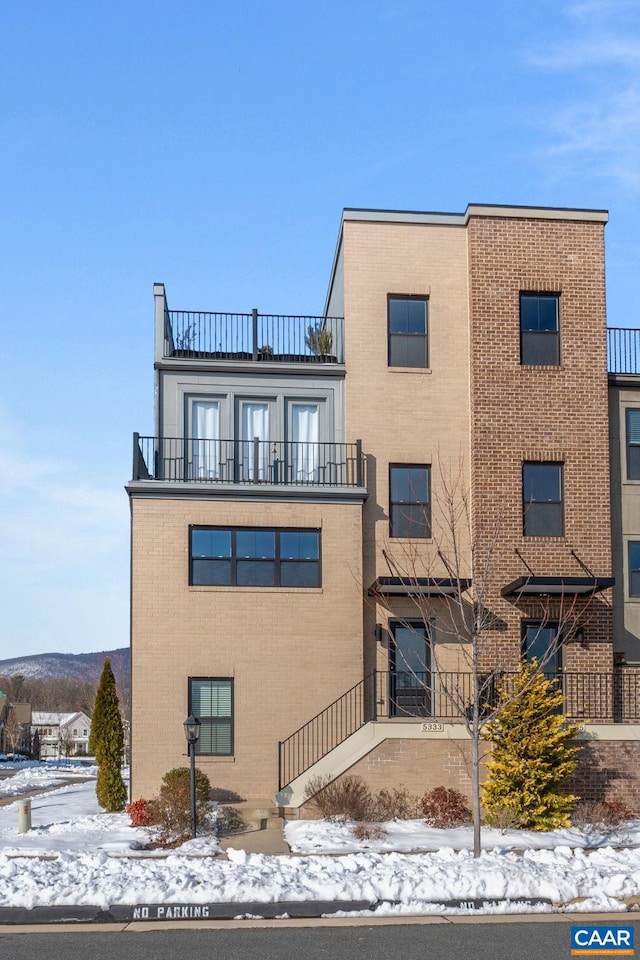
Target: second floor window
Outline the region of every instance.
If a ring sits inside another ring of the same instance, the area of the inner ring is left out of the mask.
[[[190,532],[190,585],[268,587],[320,587],[320,530],[298,529],[193,527]]]
[[[564,537],[563,480],[563,465],[559,463],[529,462],[523,464],[523,534],[528,537]]]
[[[520,319],[521,365],[560,365],[559,318],[559,298],[557,294],[544,294],[522,293],[520,297]]]
[[[390,465],[389,479],[390,489],[390,536],[401,538],[431,538],[430,483],[430,467],[426,465]]]
[[[424,368],[428,367],[428,301],[426,297],[389,295],[388,300],[388,366]]]

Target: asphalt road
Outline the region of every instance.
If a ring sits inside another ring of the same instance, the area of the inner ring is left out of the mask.
[[[395,925],[331,926],[295,928],[272,925],[258,929],[160,929],[155,926],[139,932],[71,932],[13,933],[5,926],[0,932],[0,957],[4,960],[33,960],[37,957],[53,960],[188,960],[341,960],[386,960],[409,957],[413,960],[560,960],[570,959],[570,927],[582,921],[574,917],[567,921],[531,922],[435,923]],[[615,915],[610,918],[615,924],[630,925],[629,915]],[[637,944],[640,933],[640,919],[634,923]]]

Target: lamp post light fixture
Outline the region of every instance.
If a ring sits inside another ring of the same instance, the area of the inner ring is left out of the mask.
[[[195,747],[200,735],[200,720],[193,715],[189,715],[183,724],[188,747],[188,751],[190,759],[190,785],[191,807],[192,839],[196,839],[196,796],[195,773]]]

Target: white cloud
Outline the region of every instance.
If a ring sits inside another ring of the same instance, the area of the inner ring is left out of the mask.
[[[53,649],[80,651],[127,644],[129,514],[126,495],[120,483],[106,484],[104,476],[95,475],[100,465],[58,460],[28,445],[25,432],[7,410],[0,409],[0,432],[5,445],[0,454],[0,511],[3,518],[3,549],[0,553],[0,577],[4,590],[1,625],[5,639],[2,645],[5,657],[20,652],[45,652]]]
[[[639,4],[618,0],[584,0],[564,8],[566,31],[556,43],[527,53],[527,61],[537,69],[553,73],[564,71],[567,80],[558,97],[550,100],[551,108],[538,122],[546,141],[540,151],[555,179],[579,176],[583,179],[609,180],[631,193],[640,192],[640,35],[638,29]]]

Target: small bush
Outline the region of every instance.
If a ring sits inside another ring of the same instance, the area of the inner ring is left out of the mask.
[[[170,770],[163,778],[159,797],[153,801],[153,827],[156,840],[163,846],[169,847],[178,845],[191,837],[192,824],[191,815],[190,771],[187,767]],[[208,800],[210,788],[208,777],[196,768],[195,775],[196,799],[196,828],[202,832],[212,828],[209,816],[209,804]]]
[[[247,825],[238,809],[231,806],[219,806],[215,812],[215,818],[216,828],[218,835],[226,835],[239,832],[246,829]]]
[[[129,804],[125,807],[125,811],[129,815],[131,822],[131,826],[135,827],[142,826],[144,827],[152,825],[154,818],[153,806],[151,802],[143,798],[137,800]]]
[[[622,801],[614,799],[613,800],[596,802],[582,801],[577,805],[572,814],[572,824],[579,829],[586,830],[590,829],[609,830],[619,827],[625,822],[633,818],[633,814]]]
[[[491,811],[487,812],[486,819],[487,825],[494,827],[502,833],[506,833],[507,831],[520,829],[521,825],[521,819],[517,812],[509,807],[494,807]]]
[[[467,805],[467,801],[463,794],[454,789],[439,786],[425,793],[420,802],[423,817],[427,825],[439,828],[450,828],[469,822],[471,818],[471,813]]]
[[[379,824],[373,823],[357,822],[352,828],[352,833],[355,839],[360,840],[383,840],[387,835],[386,831]]]
[[[310,780],[305,791],[304,797],[312,811],[319,814],[321,818],[329,820],[344,820],[369,821],[373,812],[373,799],[367,784],[358,776],[347,776],[336,780],[326,777],[315,777]]]
[[[420,809],[418,797],[409,793],[408,789],[403,784],[399,787],[389,790],[383,789],[376,794],[373,799],[374,816],[375,820],[384,822],[395,819],[402,820],[416,819],[420,814]]]

